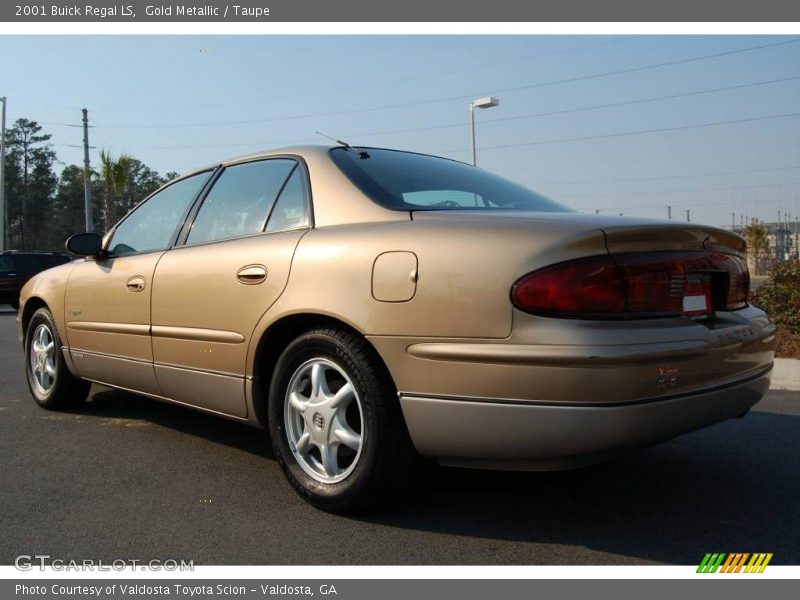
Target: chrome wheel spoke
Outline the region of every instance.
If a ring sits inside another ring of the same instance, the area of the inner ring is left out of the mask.
[[[361,435],[352,429],[349,424],[339,419],[337,419],[334,424],[331,431],[334,440],[350,448],[355,451],[359,450],[361,446]]]
[[[329,477],[335,477],[340,473],[338,465],[338,461],[336,449],[330,444],[325,444],[320,446],[320,453],[322,461],[322,465],[325,472]]]
[[[300,454],[305,454],[310,447],[311,437],[310,433],[304,432],[300,437],[295,445],[295,450]]]
[[[330,401],[330,407],[333,409],[345,408],[354,397],[354,388],[348,381],[334,394]]]
[[[309,400],[300,395],[298,392],[292,392],[290,396],[290,403],[292,408],[300,414],[304,414],[308,404]]]
[[[311,398],[314,399],[320,396],[329,396],[330,394],[325,374],[326,368],[322,363],[316,363],[312,366],[311,373]]]
[[[44,369],[45,374],[51,378],[55,378],[56,371],[54,366],[51,362],[47,361],[49,362],[45,362]]]

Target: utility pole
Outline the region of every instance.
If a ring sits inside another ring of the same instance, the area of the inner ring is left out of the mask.
[[[672,209],[671,205],[668,205],[667,208],[667,212],[668,220],[672,220]]]
[[[733,212],[731,213],[732,219],[732,230],[734,230],[736,225],[735,224],[735,212]]]
[[[0,251],[7,250],[7,219],[5,189],[5,136],[6,110],[7,98],[3,96],[0,100],[2,103],[2,112],[0,130]]]
[[[84,189],[85,211],[85,232],[93,232],[93,222],[92,209],[90,171],[89,146],[88,129],[88,109],[82,108],[83,120],[83,131],[84,135],[83,139],[84,155]]]
[[[690,209],[686,209],[686,221],[689,222],[690,222]]]

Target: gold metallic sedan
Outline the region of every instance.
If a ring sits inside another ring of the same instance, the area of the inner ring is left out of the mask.
[[[731,232],[695,224],[582,215],[503,178],[455,161],[413,153],[342,145],[285,149],[224,162],[177,179],[144,200],[102,238],[89,232],[71,237],[67,249],[86,258],[37,274],[23,289],[18,319],[26,355],[27,380],[33,397],[43,408],[61,409],[83,402],[93,381],[268,429],[276,456],[293,487],[306,499],[325,510],[346,511],[374,504],[406,481],[419,455],[452,465],[509,469],[560,469],[593,462],[747,413],[768,389],[775,330],[762,311],[748,304],[749,281],[743,240]]]

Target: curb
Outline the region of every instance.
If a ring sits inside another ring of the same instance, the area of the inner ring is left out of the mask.
[[[775,358],[774,363],[774,367],[772,372],[770,389],[777,390],[785,390],[800,391],[800,359]]]

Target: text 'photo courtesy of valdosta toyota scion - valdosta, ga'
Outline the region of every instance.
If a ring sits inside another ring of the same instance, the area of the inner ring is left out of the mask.
[[[253,7],[234,4],[215,5],[207,4],[202,5],[184,4],[156,4],[144,6],[144,16],[153,17],[174,17],[190,19],[198,17],[245,17],[253,19],[269,18],[270,14],[270,8],[266,6]],[[36,3],[15,4],[15,17],[89,17],[101,19],[123,17],[127,17],[133,19],[137,17],[136,7],[132,5],[123,5],[100,6],[89,4],[66,4],[60,5]]]
[[[247,585],[223,584],[204,585],[175,583],[169,584],[152,584],[148,583],[136,584],[115,583],[87,585],[58,583],[56,584],[15,584],[15,593],[17,597],[33,596],[37,597],[54,596],[83,597],[126,596],[139,597],[162,596],[173,596],[181,598],[220,596],[224,597],[243,596],[249,593],[259,593],[263,596],[292,597],[339,596],[336,585],[329,583],[324,583],[313,586],[305,585],[252,583]]]
[[[78,233],[67,242],[68,251],[83,258],[36,275],[22,289],[17,320],[25,354],[25,373],[32,398],[45,409],[71,408],[84,402],[92,382],[128,390],[269,430],[275,456],[296,493],[318,507],[339,513],[376,505],[410,483],[422,458],[454,466],[506,469],[558,470],[594,463],[729,419],[746,415],[769,388],[776,330],[765,313],[748,302],[750,281],[743,238],[731,231],[695,223],[581,214],[530,189],[469,164],[423,154],[339,143],[331,146],[289,147],[224,161],[188,173],[151,194],[102,236],[95,233]]]

